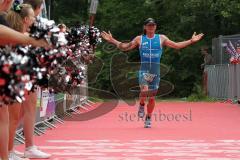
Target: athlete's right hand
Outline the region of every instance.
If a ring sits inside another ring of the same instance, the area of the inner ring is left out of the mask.
[[[108,33],[104,31],[101,33],[101,35],[105,40],[109,42],[113,42],[113,37],[110,31],[108,31]]]

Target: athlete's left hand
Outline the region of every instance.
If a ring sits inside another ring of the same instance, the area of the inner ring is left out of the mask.
[[[194,43],[200,40],[201,40],[204,35],[203,33],[196,35],[196,32],[194,32],[194,34],[192,36],[191,41]]]

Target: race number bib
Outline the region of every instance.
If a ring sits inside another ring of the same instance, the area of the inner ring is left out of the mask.
[[[143,75],[144,79],[148,82],[152,82],[157,75],[148,73],[143,73]]]

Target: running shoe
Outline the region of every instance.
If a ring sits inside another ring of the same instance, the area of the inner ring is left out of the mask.
[[[9,160],[30,160],[28,159],[22,158],[15,154],[15,152],[11,151],[9,153]]]
[[[15,152],[13,153],[19,157],[23,158],[24,157],[24,153],[22,152],[16,151],[18,150],[14,150],[11,152]]]
[[[140,105],[138,111],[138,116],[139,118],[143,118],[145,114],[144,107],[143,105]]]
[[[52,156],[49,154],[45,153],[41,151],[35,146],[30,146],[32,147],[28,147],[25,152],[24,157],[32,159],[48,159]]]
[[[151,118],[148,116],[147,115],[144,123],[144,128],[151,128]]]

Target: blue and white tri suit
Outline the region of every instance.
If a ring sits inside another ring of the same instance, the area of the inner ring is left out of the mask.
[[[149,90],[156,90],[159,88],[160,78],[160,62],[163,51],[163,49],[161,43],[161,37],[159,34],[155,34],[153,38],[148,38],[147,35],[142,35],[141,38],[141,42],[139,48],[140,55],[141,59],[141,65],[139,73],[139,85],[147,85],[149,88]]]

